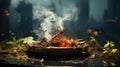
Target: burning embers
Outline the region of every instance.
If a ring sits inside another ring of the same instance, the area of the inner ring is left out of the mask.
[[[61,37],[57,45],[59,47],[74,47],[73,42],[72,44],[72,40],[71,40],[66,37]]]
[[[42,41],[33,43],[33,46],[48,47],[51,47],[49,48],[56,47],[71,47],[78,48],[76,47],[83,48],[84,48],[88,46],[87,42],[85,40],[81,39],[72,39],[68,38],[65,36],[63,31],[58,32],[56,35],[54,35],[50,41],[46,41],[48,40],[45,38],[44,38],[40,40]]]
[[[53,42],[57,43],[53,46],[62,47],[73,47],[72,40],[69,39],[63,35],[63,31],[61,31],[58,33],[54,36],[53,35],[52,42]]]
[[[38,57],[51,58],[75,58],[73,57],[78,58],[84,56],[84,57],[88,57],[88,45],[86,41],[82,39],[72,39],[68,38],[64,35],[63,31],[58,32],[56,35],[55,34],[49,42],[47,39],[48,38],[44,38],[39,41],[41,42],[35,42],[34,41],[33,46],[30,50],[29,53],[37,57],[38,55]]]
[[[54,42],[53,46],[60,47],[75,47],[84,48],[89,45],[87,43],[85,40],[81,39],[72,39],[68,38],[65,36],[63,31],[61,31],[58,33],[54,36],[53,35],[52,42],[53,44]]]

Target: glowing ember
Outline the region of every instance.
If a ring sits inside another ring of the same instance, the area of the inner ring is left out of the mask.
[[[10,15],[9,11],[6,10],[5,12],[5,16],[9,16]]]
[[[92,29],[88,29],[88,33],[90,33],[90,34],[94,32],[94,30]]]
[[[94,36],[99,36],[97,35],[101,32],[100,31],[96,31],[92,29],[88,29],[88,33]]]
[[[94,32],[93,33],[94,36],[98,36],[98,32],[96,31]]]
[[[82,39],[75,39],[69,38],[65,36],[63,30],[63,26],[60,31],[56,34],[53,36],[52,37],[52,38],[49,42],[46,37],[42,38],[39,42],[32,43],[32,46],[36,46],[34,45],[42,47],[46,47],[49,48],[47,47],[53,48],[57,48],[55,47],[59,48],[57,47],[62,48],[64,48],[62,47],[66,48],[70,47],[68,48],[77,48],[75,47],[82,48],[83,49],[87,47],[88,45],[86,41]]]
[[[73,47],[73,45],[71,41],[71,40],[66,37],[61,37],[61,38],[58,43],[57,46],[60,47]]]
[[[68,37],[63,36],[63,31],[61,31],[58,33],[54,36],[53,36],[52,40],[55,41],[59,42],[57,43],[57,47],[73,47],[72,42],[73,41],[67,38]]]

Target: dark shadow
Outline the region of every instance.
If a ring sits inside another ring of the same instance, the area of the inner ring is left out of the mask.
[[[30,3],[26,4],[25,1],[21,1],[23,2],[20,2],[16,10],[20,13],[20,19],[21,17],[20,21],[20,25],[18,31],[18,35],[19,37],[23,37],[30,36],[31,35],[32,27],[33,23],[32,22],[33,15],[32,11],[33,7],[32,9],[32,4],[28,4]]]
[[[9,32],[8,34],[9,30],[9,10],[10,0],[0,0],[0,41],[3,40],[10,38],[9,37]]]

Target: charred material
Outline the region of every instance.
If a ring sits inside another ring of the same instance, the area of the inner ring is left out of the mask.
[[[28,51],[29,56],[33,56],[39,58],[50,58],[54,59],[59,58],[67,58],[65,59],[69,58],[73,58],[86,57],[84,58],[88,57],[89,53],[88,52],[88,46],[89,46],[87,42],[83,39],[70,39],[64,36],[63,35],[63,31],[62,31],[58,33],[54,36],[53,36],[52,40],[48,41],[47,42],[46,38],[43,38],[41,41],[33,43],[31,47],[30,45],[30,49]]]

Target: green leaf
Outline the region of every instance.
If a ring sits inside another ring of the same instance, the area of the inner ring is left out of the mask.
[[[104,48],[108,48],[110,44],[110,42],[108,40],[107,42],[104,46]]]
[[[24,38],[23,44],[24,43],[30,44],[36,41],[32,40],[35,38],[32,37],[28,37]]]
[[[8,41],[10,42],[6,42],[6,44],[10,44],[11,45],[16,43],[12,41]]]
[[[24,40],[24,38],[21,38],[17,40],[16,43],[22,43]]]

